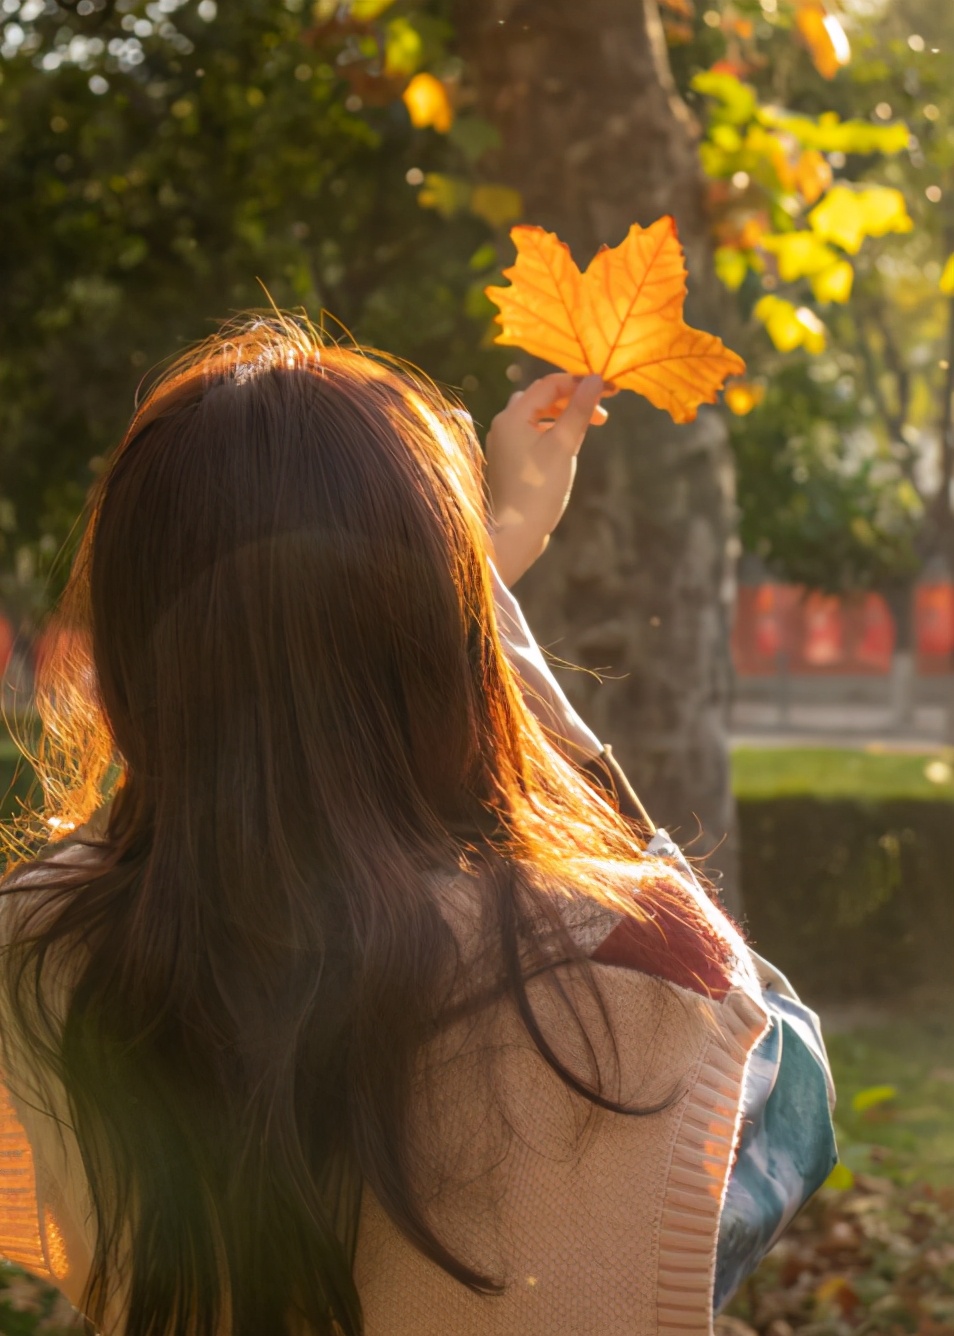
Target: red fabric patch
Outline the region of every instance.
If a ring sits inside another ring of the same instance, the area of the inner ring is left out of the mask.
[[[641,890],[639,896],[648,916],[640,919],[623,919],[590,956],[596,963],[637,970],[720,1001],[731,988],[730,968],[733,954],[730,946],[717,932],[688,894],[674,883],[665,883],[654,889]]]

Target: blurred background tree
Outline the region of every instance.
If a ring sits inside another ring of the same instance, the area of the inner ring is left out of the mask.
[[[750,360],[757,373],[751,393],[729,403],[742,414],[732,434],[739,461],[743,543],[785,578],[833,590],[908,590],[916,573],[932,560],[951,567],[954,550],[951,431],[954,246],[952,58],[954,10],[927,0],[855,0],[844,8],[843,46],[801,21],[814,9],[810,0],[790,5],[769,2],[712,7],[673,55],[694,100],[706,100],[707,133],[702,157],[714,179],[719,274],[737,298]],[[715,70],[699,74],[700,43]],[[908,618],[900,616],[899,632],[909,633]],[[817,68],[806,69],[805,47]]]
[[[455,389],[483,426],[528,368],[492,343],[491,308],[481,293],[511,254],[505,228],[520,217],[558,229],[583,263],[601,242],[617,243],[629,222],[675,213],[688,251],[694,322],[721,330],[750,361],[750,376],[726,395],[734,416],[709,410],[679,429],[627,395],[614,404],[613,422],[584,452],[578,498],[550,553],[520,590],[540,635],[560,656],[608,675],[569,674],[569,689],[628,765],[654,812],[690,836],[695,812],[714,840],[733,829],[724,739],[736,501],[725,419],[729,419],[744,548],[781,575],[831,589],[908,589],[916,569],[950,551],[951,381],[952,198],[952,13],[929,0],[850,0],[839,16],[817,0],[602,0],[491,0],[479,6],[444,0],[243,0],[2,0],[0,111],[0,530],[4,601],[21,618],[36,618],[65,569],[63,553],[87,488],[127,417],[137,382],[155,363],[236,309],[265,302],[329,312],[357,337],[406,356]],[[719,856],[732,881],[731,839]]]
[[[458,152],[432,130],[415,131],[392,83],[381,78],[384,97],[358,96],[349,83],[363,63],[347,24],[324,23],[303,6],[266,0],[221,7],[168,0],[130,4],[81,0],[73,6],[6,0],[0,87],[0,218],[3,312],[0,318],[0,447],[6,563],[27,576],[61,550],[101,457],[127,421],[137,382],[157,361],[211,330],[230,311],[266,303],[263,286],[275,303],[328,311],[360,337],[412,358],[456,385],[491,364],[502,378],[505,359],[479,347],[481,329],[466,315],[466,297],[477,267],[493,268],[488,226],[470,213],[454,223],[417,206],[418,156],[424,148],[437,162]],[[439,45],[447,26],[434,17],[429,27]]]

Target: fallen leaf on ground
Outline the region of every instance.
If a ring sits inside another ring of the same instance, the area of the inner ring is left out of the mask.
[[[904,1336],[951,1336],[954,1331],[954,1190],[948,1187],[934,1188],[923,1183],[904,1186],[870,1175],[858,1174],[856,1185],[838,1193],[825,1188],[813,1198],[717,1322],[715,1331],[726,1336],[803,1336]]]

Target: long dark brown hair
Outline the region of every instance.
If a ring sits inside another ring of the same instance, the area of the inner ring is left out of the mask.
[[[562,756],[528,710],[498,640],[487,559],[480,451],[469,420],[421,376],[368,351],[323,346],[305,322],[275,317],[240,320],[172,367],[148,392],[99,484],[68,588],[49,633],[38,695],[46,729],[36,762],[43,785],[42,832],[88,846],[87,860],[30,862],[31,912],[6,986],[33,1051],[64,1085],[91,1190],[97,1239],[85,1308],[97,1324],[121,1275],[129,1336],[262,1336],[297,1331],[360,1333],[361,1315],[350,1266],[361,1183],[418,1248],[467,1286],[494,1287],[434,1236],[419,1201],[406,1142],[413,1057],[440,1024],[459,971],[459,949],[434,890],[436,877],[480,871],[484,930],[500,979],[546,1060],[560,1068],[526,998],[527,943],[558,915],[554,885],[633,914],[613,870],[642,856],[637,835]],[[70,978],[65,1014],[54,1014],[43,977]],[[597,1104],[613,1102],[571,1072],[563,1078]],[[85,823],[110,801],[96,837]]]

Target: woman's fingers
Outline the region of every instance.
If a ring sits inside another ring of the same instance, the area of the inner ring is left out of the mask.
[[[561,399],[568,401],[580,379],[564,372],[555,372],[542,377],[533,382],[524,390],[519,390],[511,395],[506,412],[514,410],[529,421],[534,422],[544,415],[553,415],[549,412]]]
[[[600,406],[599,402],[603,389],[603,380],[598,374],[583,377],[576,386],[565,408],[551,427],[548,436],[563,451],[575,455],[579,450],[588,427],[592,423],[598,424],[606,420],[607,414]]]
[[[534,425],[541,428],[549,428],[557,420],[569,405],[572,395],[563,395],[547,408],[533,417]],[[590,419],[590,425],[599,426],[606,422],[608,416],[607,410],[598,403]]]
[[[608,414],[599,403],[599,397],[614,393],[614,387],[607,386],[598,375],[581,377],[557,371],[535,380],[526,390],[519,390],[511,394],[506,411],[538,428],[547,428],[560,418],[574,399],[575,394],[584,382],[600,388],[588,424],[600,426],[607,420]]]

